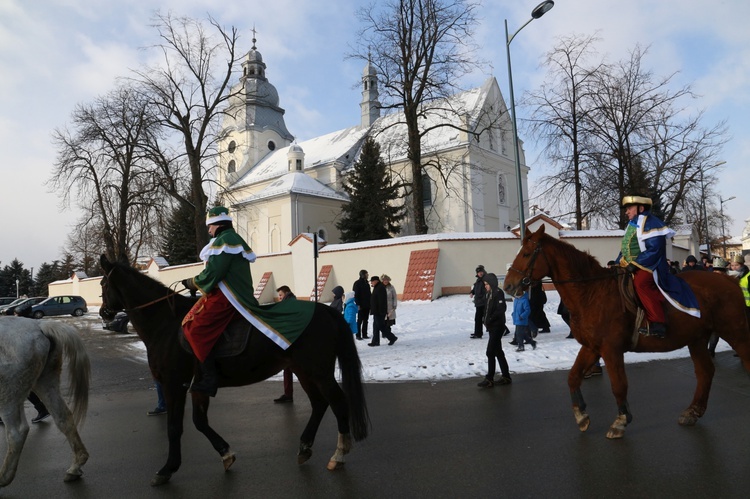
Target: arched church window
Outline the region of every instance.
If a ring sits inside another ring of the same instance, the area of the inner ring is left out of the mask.
[[[422,197],[424,206],[432,206],[432,185],[429,176],[425,175],[422,178],[422,185],[423,195]]]
[[[227,169],[228,173],[234,173],[236,170],[236,165],[235,160],[231,160],[228,164],[228,165]]]
[[[296,169],[297,171],[301,171],[302,169],[302,160],[300,159],[296,159]]]
[[[231,141],[228,146],[228,152],[232,155],[235,151],[237,147],[237,145],[235,141]]]

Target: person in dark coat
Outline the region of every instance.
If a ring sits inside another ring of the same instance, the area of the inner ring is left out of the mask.
[[[293,402],[293,373],[291,368],[283,368],[283,383],[284,393],[279,397],[273,400],[276,403],[289,403]],[[277,290],[278,301],[291,300],[296,300],[296,296],[288,286],[282,284]]]
[[[333,308],[343,314],[343,304],[344,288],[341,286],[335,286],[332,291],[335,299],[331,302],[330,307]]]
[[[486,298],[485,291],[485,287],[483,279],[486,272],[483,265],[478,265],[475,270],[476,276],[476,280],[472,287],[472,291],[470,292],[470,296],[473,300],[475,308],[474,327],[474,333],[469,337],[473,339],[481,339],[483,335],[483,320],[485,312]]]
[[[486,376],[477,386],[484,388],[492,388],[495,384],[506,385],[511,383],[509,367],[501,345],[501,340],[505,330],[505,314],[507,307],[504,293],[498,286],[498,281],[496,275],[488,272],[484,277],[486,295],[485,312],[483,319],[483,324],[487,329],[489,337],[486,352],[488,363],[488,371]],[[500,366],[501,376],[496,383],[494,379],[496,368],[496,359]]]
[[[372,288],[370,312],[373,317],[373,333],[372,342],[368,343],[368,346],[380,346],[380,335],[389,340],[389,346],[394,344],[398,338],[394,335],[386,325],[387,310],[387,292],[383,284],[378,276],[374,276],[369,280]]]
[[[359,279],[353,283],[353,289],[355,302],[358,308],[357,323],[358,331],[356,335],[356,339],[360,340],[368,338],[367,329],[368,331],[368,323],[370,312],[371,290],[367,280],[369,275],[367,271],[363,269],[359,273]]]
[[[550,332],[550,324],[544,310],[544,305],[547,301],[546,293],[540,283],[536,283],[531,286],[530,297],[531,314],[530,319],[531,322],[530,327],[533,336],[535,337],[537,332],[547,333]]]
[[[682,271],[699,270],[704,270],[704,268],[698,264],[696,257],[692,255],[688,255],[685,261],[685,265],[683,266]]]

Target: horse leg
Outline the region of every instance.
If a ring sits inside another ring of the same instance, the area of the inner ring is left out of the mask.
[[[302,464],[309,460],[312,455],[312,447],[320,424],[324,416],[329,404],[317,385],[310,382],[307,376],[301,372],[295,372],[302,387],[306,393],[311,404],[312,411],[307,424],[300,438],[300,445],[298,455],[298,464]]]
[[[609,429],[606,436],[610,439],[618,439],[623,437],[625,428],[632,420],[632,415],[629,410],[629,406],[627,399],[628,384],[624,366],[624,359],[622,353],[616,354],[607,354],[603,352],[611,387],[618,406],[618,416],[612,424]]]
[[[699,340],[695,341],[688,346],[694,365],[694,369],[696,377],[696,390],[691,405],[680,414],[678,421],[680,425],[690,426],[695,425],[697,421],[705,412],[715,370],[715,367],[707,349],[706,343],[702,337]]]
[[[71,482],[79,479],[83,475],[82,467],[87,461],[89,457],[87,450],[81,439],[71,412],[60,393],[59,380],[56,376],[44,376],[35,383],[34,391],[46,406],[59,430],[65,435],[73,453],[73,461],[67,471],[63,482]]]
[[[184,428],[183,424],[187,390],[179,381],[176,383],[168,383],[162,382],[167,409],[167,433],[169,445],[168,456],[167,462],[157,473],[151,481],[151,486],[158,486],[166,484],[170,480],[172,475],[177,472],[181,465],[181,438]]]
[[[336,451],[330,459],[326,469],[333,471],[342,468],[345,463],[344,456],[350,452],[352,446],[352,442],[349,425],[349,411],[345,394],[332,375],[328,379],[321,382],[321,390],[331,407],[332,411],[337,419],[338,435]]]
[[[9,485],[13,480],[15,476],[20,456],[29,431],[29,427],[23,409],[23,399],[15,404],[9,404],[2,413],[2,418],[5,428],[5,433],[7,445],[6,454],[0,472],[0,488]]]
[[[597,355],[593,351],[586,347],[581,347],[574,363],[568,375],[568,381],[575,420],[578,425],[581,432],[586,432],[590,424],[590,420],[589,415],[585,412],[586,406],[580,387],[582,383],[584,371],[596,362]]]
[[[199,392],[191,392],[193,405],[193,422],[196,428],[207,437],[211,444],[221,457],[222,462],[225,472],[228,471],[235,461],[236,457],[235,453],[231,451],[229,445],[209,424],[207,415],[210,402],[209,394]]]

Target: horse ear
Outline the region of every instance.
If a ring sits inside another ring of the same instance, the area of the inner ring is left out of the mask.
[[[546,226],[543,222],[534,234],[540,236],[545,234],[545,228]]]
[[[112,265],[107,258],[105,254],[100,255],[100,264],[105,271],[108,271],[112,266]]]

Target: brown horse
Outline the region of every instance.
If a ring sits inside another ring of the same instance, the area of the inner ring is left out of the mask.
[[[632,419],[627,400],[627,380],[624,363],[624,352],[667,352],[687,346],[694,363],[697,385],[692,402],[681,414],[678,421],[682,425],[694,425],[705,412],[715,368],[707,348],[710,335],[715,332],[738,353],[746,369],[750,370],[750,336],[743,297],[737,282],[726,276],[708,272],[687,272],[678,275],[692,287],[700,306],[701,318],[696,318],[667,305],[667,333],[664,339],[637,335],[635,323],[635,314],[627,309],[618,280],[631,278],[622,269],[604,269],[594,257],[546,234],[543,225],[536,232],[527,234],[505,278],[504,290],[513,296],[520,296],[530,284],[547,276],[551,278],[571,316],[571,331],[582,346],[568,376],[574,415],[580,430],[587,431],[590,422],[580,388],[584,371],[593,365],[599,356],[604,359],[619,413],[607,434],[607,438],[622,438],[626,426]]]
[[[339,433],[336,450],[328,464],[329,471],[344,465],[344,455],[349,452],[353,438],[358,441],[366,438],[369,428],[369,420],[361,377],[361,364],[351,330],[341,314],[326,305],[316,303],[312,319],[301,335],[287,350],[283,350],[255,328],[251,331],[245,350],[237,356],[216,359],[221,387],[242,386],[262,381],[288,367],[294,372],[312,404],[312,412],[300,439],[298,461],[300,465],[312,457],[312,443],[329,404],[336,418]],[[168,288],[131,267],[118,263],[111,263],[102,255],[100,262],[106,274],[102,279],[102,304],[99,315],[110,321],[116,310],[126,309],[135,329],[147,348],[148,361],[154,378],[162,384],[167,406],[169,451],[167,461],[150,483],[154,485],[166,484],[181,465],[180,439],[182,435],[187,386],[198,369],[194,357],[180,346],[177,336],[181,321],[196,301],[173,292]],[[209,397],[204,393],[192,392],[193,423],[209,440],[222,459],[225,471],[235,462],[235,455],[227,442],[208,424]],[[336,360],[340,368],[343,390],[335,379]]]

